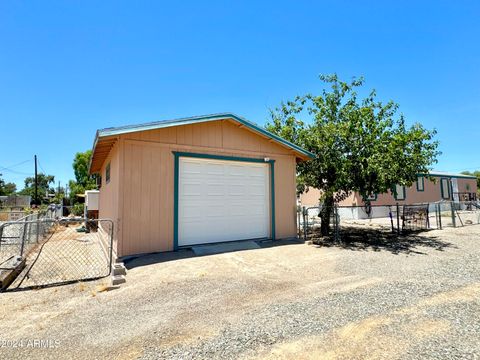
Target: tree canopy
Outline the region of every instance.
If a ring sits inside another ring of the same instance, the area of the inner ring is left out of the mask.
[[[427,173],[439,154],[437,150],[438,144],[434,139],[435,130],[427,130],[418,122],[407,128],[403,115],[398,114],[399,105],[391,101],[384,103],[378,101],[374,90],[361,100],[355,90],[364,84],[363,78],[354,79],[350,82],[340,81],[336,74],[320,76],[320,80],[329,85],[329,89],[323,89],[319,95],[309,94],[298,96],[293,100],[281,103],[279,107],[270,112],[271,118],[266,129],[279,135],[315,154],[315,158],[310,161],[299,163],[297,167],[299,191],[304,191],[307,186],[321,189],[323,206],[320,215],[322,219],[321,233],[327,236],[334,202],[343,200],[353,191],[360,193],[368,204],[368,196],[375,193],[384,193],[389,190],[394,191],[397,184],[409,186],[416,180],[418,173]]]
[[[54,176],[41,173],[37,173],[37,188],[38,198],[35,198],[35,177],[28,177],[24,179],[25,184],[24,188],[18,193],[21,195],[29,195],[35,204],[45,203],[44,199],[47,193],[54,193],[55,189],[49,185],[54,184]]]
[[[69,180],[70,195],[70,199],[72,203],[76,203],[76,194],[83,194],[86,190],[97,189],[96,177],[88,173],[88,169],[90,160],[92,154],[91,150],[88,150],[84,152],[77,152],[75,155],[72,166],[74,171],[75,180]]]
[[[0,196],[9,195],[11,195],[15,193],[16,191],[16,184],[14,183],[9,182],[7,183],[2,179],[2,175],[0,172]]]

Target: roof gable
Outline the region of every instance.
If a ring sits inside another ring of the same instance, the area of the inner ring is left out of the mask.
[[[299,158],[304,160],[315,157],[313,154],[290,142],[268,131],[254,123],[247,120],[237,115],[230,113],[221,113],[216,114],[192,117],[161,121],[125,126],[101,129],[97,131],[92,152],[92,157],[90,165],[90,172],[98,171],[98,169],[92,169],[92,161],[96,154],[97,147],[103,154],[113,146],[112,141],[115,142],[116,137],[125,134],[166,128],[192,124],[196,124],[215,121],[228,120],[237,122],[255,133],[272,140],[274,142],[295,152]]]

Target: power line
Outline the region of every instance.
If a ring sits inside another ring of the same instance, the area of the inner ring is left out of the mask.
[[[13,173],[13,174],[22,175],[30,176],[34,174],[32,173],[21,172],[5,168],[4,169],[0,169],[0,171],[5,171]]]
[[[33,161],[29,159],[30,160],[26,160],[16,164],[9,166],[0,166],[0,171],[4,170],[8,170],[14,167],[15,167],[19,166],[28,162],[29,162]]]
[[[43,168],[39,160],[38,159],[37,157],[37,161],[40,168],[45,175],[47,175],[47,173]]]

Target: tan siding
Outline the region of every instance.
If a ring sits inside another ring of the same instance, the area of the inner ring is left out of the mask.
[[[478,189],[477,188],[477,180],[475,179],[461,178],[459,178],[458,181],[459,192],[468,192],[477,193]]]
[[[169,128],[167,135],[164,129],[135,133],[123,135],[121,138],[124,143],[123,210],[122,227],[124,231],[120,255],[173,250],[174,180],[174,157],[172,151],[179,151],[231,156],[262,158],[267,157],[275,161],[275,178],[276,230],[277,238],[296,237],[295,210],[296,203],[295,186],[295,174],[296,164],[295,155],[290,151],[228,121],[219,121]],[[179,144],[172,143],[174,138]]]
[[[120,173],[119,150],[119,144],[115,143],[101,169],[102,185],[100,189],[99,202],[99,218],[104,219],[111,219],[114,223],[114,252],[117,252],[117,245],[120,234],[119,229],[119,221],[120,217],[119,210],[119,201],[118,203],[119,195]],[[106,183],[105,169],[108,163],[110,163],[110,179],[109,183]]]
[[[391,205],[396,203],[403,204],[413,204],[442,201],[440,186],[440,181],[441,177],[435,177],[435,181],[428,180],[426,177],[424,180],[424,191],[417,191],[415,182],[411,187],[406,187],[406,199],[403,201],[399,200],[397,201],[391,193],[379,194],[376,201],[373,201],[372,204],[377,205]],[[300,201],[303,206],[316,206],[319,202],[320,191],[318,189],[310,188],[308,192],[301,194]],[[458,184],[459,192],[468,192],[477,193],[477,188],[476,179],[458,178]],[[363,205],[360,195],[356,193],[340,203],[341,206]],[[467,189],[467,183],[470,188],[470,190]]]
[[[195,146],[200,148],[205,147],[244,151],[252,153],[260,152],[276,154],[283,154],[293,156],[293,152],[275,142],[256,134],[242,125],[227,120],[215,121],[189,125],[185,125],[167,128],[132,133],[121,136],[125,139],[168,144],[174,144],[190,146]]]
[[[374,204],[379,205],[384,205],[393,204],[397,202],[400,204],[409,204],[433,202],[441,201],[442,199],[441,195],[440,182],[441,177],[434,177],[435,181],[428,180],[426,177],[424,180],[424,191],[417,191],[415,182],[411,187],[406,187],[406,197],[405,201],[397,201],[392,194],[380,194]],[[475,193],[477,188],[475,179],[470,179],[458,178],[458,184],[459,192],[467,192],[466,184],[470,184],[471,192]],[[453,200],[451,196],[450,199],[445,200]]]
[[[296,232],[296,179],[290,175],[296,173],[296,165],[294,157],[290,158],[284,157],[279,157],[275,163],[275,186],[276,228],[277,238],[283,238],[295,236]]]
[[[320,190],[313,188],[307,188],[309,190],[300,195],[300,204],[305,207],[318,206],[320,199],[321,194]],[[360,204],[359,197],[356,193],[351,193],[347,198],[339,203],[340,206],[355,206]]]

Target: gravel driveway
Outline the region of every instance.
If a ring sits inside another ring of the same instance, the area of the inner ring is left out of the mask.
[[[85,358],[152,359],[163,358],[186,359],[264,358],[327,359],[478,359],[480,355],[480,225],[462,228],[431,231],[403,241],[401,246],[364,243],[339,244],[319,247],[302,243],[286,242],[253,250],[200,257],[194,257],[189,251],[144,257],[130,261],[126,284],[117,289],[107,290],[102,281],[31,291],[0,293],[0,358],[13,359]],[[32,340],[44,340],[35,346]]]

